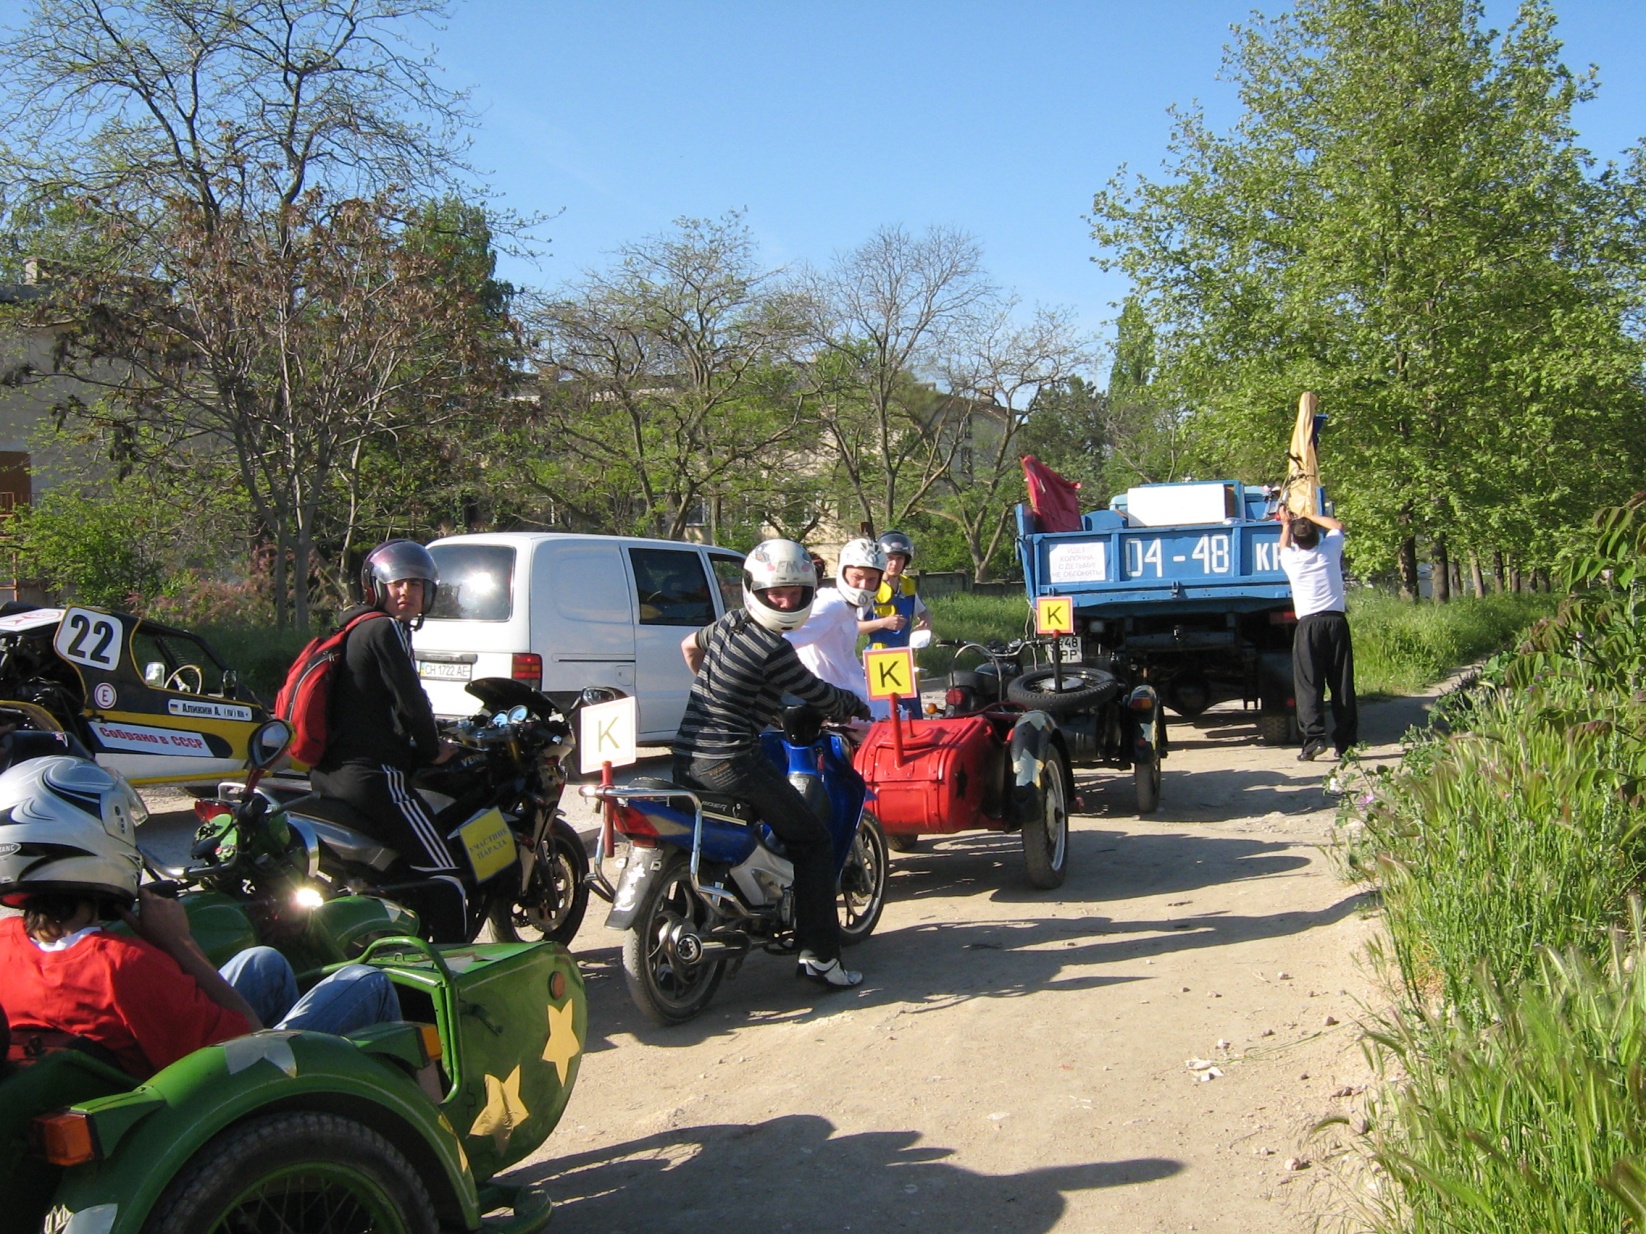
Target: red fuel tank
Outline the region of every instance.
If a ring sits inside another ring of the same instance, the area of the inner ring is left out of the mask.
[[[874,798],[866,804],[889,834],[912,835],[1000,828],[999,788],[1005,751],[995,726],[981,716],[902,721],[902,761],[899,761],[892,720],[876,722],[855,754],[854,765],[868,784]]]

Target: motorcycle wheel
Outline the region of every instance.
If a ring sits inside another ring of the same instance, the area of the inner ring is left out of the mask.
[[[840,941],[842,946],[854,945],[869,937],[878,923],[884,906],[888,864],[887,839],[878,821],[872,814],[865,812],[841,872],[838,905],[840,920]]]
[[[536,941],[541,939],[569,946],[581,926],[589,901],[589,861],[579,835],[563,818],[555,817],[545,837],[551,860],[546,864],[540,860],[534,867],[532,882],[520,900],[511,902],[498,895],[487,911],[493,934],[498,942]]]
[[[1060,886],[1066,877],[1068,854],[1068,805],[1067,782],[1061,755],[1055,749],[1046,751],[1036,791],[1039,809],[1022,824],[1022,840],[1029,879],[1036,888],[1051,889]]]
[[[1140,817],[1156,811],[1160,803],[1162,779],[1162,769],[1159,752],[1163,737],[1164,717],[1157,714],[1155,730],[1152,736],[1153,752],[1146,763],[1134,763],[1134,784],[1137,812]]]
[[[688,859],[682,854],[672,854],[645,893],[634,923],[623,939],[623,965],[627,987],[636,1006],[653,1022],[666,1026],[688,1022],[704,1009],[717,989],[724,973],[724,960],[688,962],[681,959],[674,943],[682,930],[705,932],[710,924],[710,911],[692,888]]]
[[[423,1181],[403,1155],[381,1135],[362,1124],[329,1113],[294,1112],[253,1119],[210,1141],[169,1185],[143,1227],[144,1234],[213,1234],[243,1230],[275,1230],[295,1234],[436,1234],[435,1213]]]

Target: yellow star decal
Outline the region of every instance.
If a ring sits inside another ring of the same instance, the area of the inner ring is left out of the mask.
[[[491,1135],[499,1152],[504,1151],[513,1131],[529,1117],[529,1110],[520,1095],[521,1068],[517,1065],[506,1079],[501,1080],[489,1074],[484,1075],[487,1104],[476,1118],[469,1132],[471,1136]]]
[[[574,1003],[570,1000],[562,1007],[548,1006],[549,1035],[542,1057],[544,1062],[553,1062],[562,1086],[567,1082],[571,1062],[581,1051],[581,1044],[577,1039],[574,1023]]]

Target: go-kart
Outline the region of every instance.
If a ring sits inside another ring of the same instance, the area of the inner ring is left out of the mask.
[[[416,923],[403,909],[350,896],[326,901],[305,881],[312,840],[251,793],[203,822],[188,869],[171,873],[202,947],[217,964],[250,939],[291,945],[294,968],[313,979],[315,956],[328,953],[378,967],[395,983],[405,1019],[341,1037],[317,1032],[263,1031],[198,1050],[141,1082],[79,1048],[54,1049],[0,1077],[0,1163],[10,1202],[0,1209],[0,1234],[275,1234],[435,1234],[436,1229],[530,1234],[547,1224],[552,1204],[541,1189],[498,1183],[496,1174],[534,1151],[556,1125],[574,1085],[586,1032],[586,1000],[577,964],[559,943],[435,947],[391,928]],[[265,768],[285,745],[275,721],[260,730],[252,745]]]
[[[133,785],[208,784],[248,767],[248,740],[269,714],[204,640],[189,632],[129,614],[82,607],[26,608],[0,613],[0,697],[39,705],[82,742],[102,767],[121,772]]]

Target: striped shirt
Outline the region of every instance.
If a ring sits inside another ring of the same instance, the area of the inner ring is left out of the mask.
[[[802,665],[792,645],[780,633],[765,629],[745,609],[736,609],[698,632],[697,643],[704,653],[672,751],[687,758],[722,759],[760,750],[758,733],[770,724],[781,708],[785,693],[794,695],[838,720],[848,718],[862,706],[857,696],[819,680]]]

